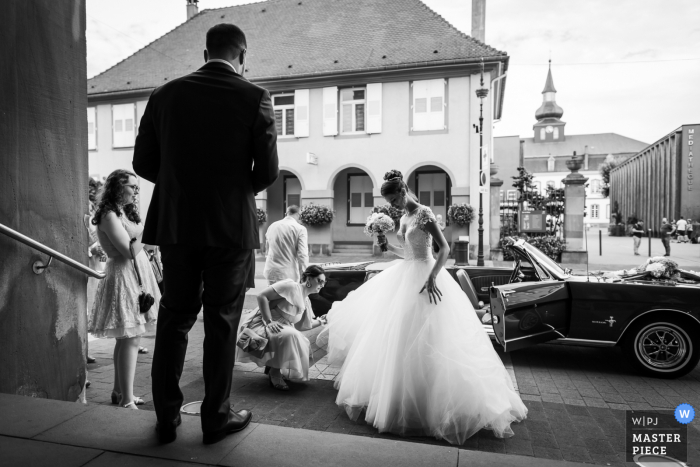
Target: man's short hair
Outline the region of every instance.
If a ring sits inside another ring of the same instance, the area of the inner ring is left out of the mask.
[[[241,29],[233,24],[226,23],[222,23],[212,27],[207,31],[206,38],[206,48],[210,55],[213,54],[217,55],[232,52],[237,56],[241,53],[241,51],[247,49],[247,44],[245,35]]]
[[[299,207],[295,205],[292,205],[288,207],[286,211],[286,214],[291,216],[292,215],[298,214],[300,211]]]

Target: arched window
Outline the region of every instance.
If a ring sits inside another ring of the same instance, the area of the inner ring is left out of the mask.
[[[542,128],[540,130],[540,138],[541,140],[545,140],[546,139],[546,135],[545,130],[546,129]]]
[[[547,162],[548,169],[547,169],[549,172],[553,172],[555,169],[555,161],[554,156],[550,155],[550,156]]]

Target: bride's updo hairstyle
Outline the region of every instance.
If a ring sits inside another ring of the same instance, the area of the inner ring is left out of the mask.
[[[417,199],[413,192],[409,189],[408,185],[404,182],[402,173],[397,170],[391,170],[385,173],[384,178],[385,181],[382,185],[380,191],[382,196],[397,194],[403,195],[408,194],[413,200],[417,202]]]

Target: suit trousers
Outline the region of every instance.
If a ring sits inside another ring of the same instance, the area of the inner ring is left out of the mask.
[[[161,245],[164,292],[160,304],[152,369],[153,399],[158,422],[169,423],[176,420],[183,402],[183,395],[179,387],[188,341],[188,334],[203,306],[204,331],[203,374],[205,386],[205,394],[201,409],[202,432],[209,433],[222,429],[227,421],[230,408],[229,394],[235,357],[237,333],[245,297],[246,287],[254,281],[254,250],[182,245]]]
[[[671,248],[670,244],[671,240],[671,236],[662,234],[661,240],[663,245],[665,249],[665,256],[670,256]]]

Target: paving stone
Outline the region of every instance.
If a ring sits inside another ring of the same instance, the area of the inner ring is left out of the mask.
[[[540,446],[533,446],[533,452],[535,457],[556,460],[563,460],[561,452],[557,449]]]
[[[523,385],[519,384],[518,387],[520,394],[540,395],[540,393],[539,389],[535,386]]]
[[[602,399],[588,397],[584,397],[585,404],[589,407],[594,407],[607,408],[609,407],[607,403]]]
[[[584,438],[584,441],[587,447],[590,454],[609,455],[616,455],[616,451],[615,451],[607,440],[600,439],[594,438]]]
[[[589,416],[590,414],[588,410],[585,406],[574,405],[570,404],[565,404],[565,410],[566,410],[568,414],[576,416]]]
[[[529,440],[523,439],[519,439],[515,438],[507,438],[504,443],[505,449],[506,454],[532,456],[534,455],[533,448]]]
[[[542,395],[547,394],[559,394],[559,388],[553,385],[546,385],[538,384],[538,386],[537,386],[539,390]]]
[[[544,392],[541,396],[543,402],[547,402],[563,404],[563,400],[561,396],[557,394],[544,394]]]
[[[615,393],[606,393],[600,392],[601,396],[604,401],[610,403],[616,403],[621,404],[625,403],[625,400],[623,396],[619,394]]]
[[[506,453],[505,443],[503,439],[493,439],[478,437],[478,449],[482,451],[498,453]]]
[[[559,392],[560,396],[565,399],[581,399],[582,397],[576,389],[560,389]]]
[[[534,432],[552,433],[551,427],[547,421],[540,421],[527,419],[523,422],[531,434]]]
[[[532,446],[539,446],[557,449],[560,448],[555,437],[553,433],[535,432],[530,431],[530,442]]]
[[[565,407],[563,403],[554,403],[546,401],[542,401],[542,407],[548,412],[562,412],[566,413],[567,412]]]
[[[631,410],[641,410],[639,411],[648,410],[652,410],[652,408],[648,403],[644,402],[628,402],[628,404]]]
[[[506,439],[518,439],[529,440],[530,438],[529,432],[527,428],[524,424],[524,421],[519,423],[512,423],[511,428],[515,435],[511,438]]]
[[[591,463],[593,462],[590,456],[586,447],[581,445],[565,445],[559,450],[564,460],[572,462],[580,462]]]
[[[652,407],[667,408],[671,408],[672,406],[665,398],[657,395],[658,396],[644,396],[644,398]]]
[[[542,421],[547,422],[548,418],[545,412],[543,411],[528,411],[527,418],[527,420],[534,421]]]
[[[582,406],[586,406],[585,402],[581,399],[571,399],[563,398],[563,400],[564,404],[569,405]]]
[[[608,405],[611,409],[622,410],[622,411],[627,410],[631,410],[629,406],[630,405],[624,404],[608,403]]]

